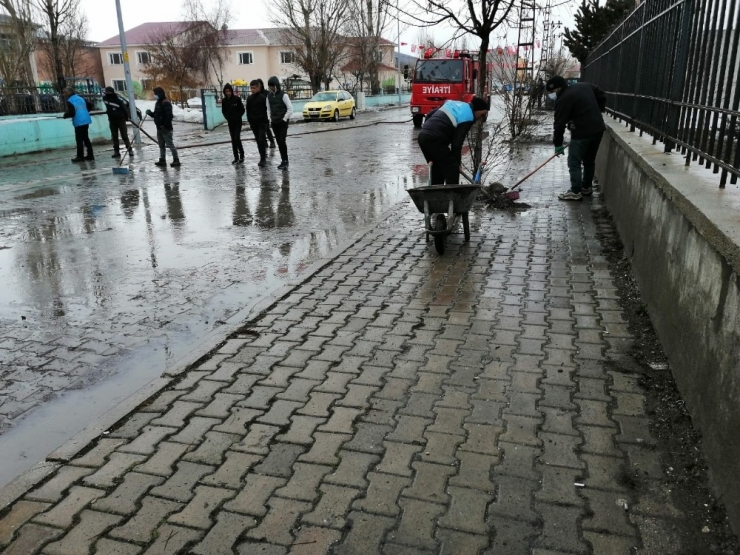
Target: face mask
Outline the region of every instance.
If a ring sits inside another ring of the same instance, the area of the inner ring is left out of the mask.
[[[552,93],[548,93],[548,97],[552,100],[555,101],[557,98],[557,93],[553,92]]]

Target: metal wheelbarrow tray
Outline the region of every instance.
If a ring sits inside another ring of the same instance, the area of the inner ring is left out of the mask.
[[[425,228],[427,241],[430,235],[434,237],[435,247],[440,256],[444,252],[446,237],[454,230],[458,216],[462,218],[465,241],[469,241],[470,237],[468,213],[478,195],[480,185],[434,185],[430,186],[413,188],[407,190],[418,210],[425,214]]]

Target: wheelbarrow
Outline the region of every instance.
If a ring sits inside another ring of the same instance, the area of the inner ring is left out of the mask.
[[[470,235],[468,213],[474,202],[480,189],[480,185],[435,185],[431,186],[412,188],[407,190],[418,210],[424,214],[425,222],[426,239],[428,242],[430,234],[434,239],[435,247],[439,255],[444,254],[446,240],[448,235],[452,233],[458,222],[458,218],[462,219],[465,242],[470,241]]]

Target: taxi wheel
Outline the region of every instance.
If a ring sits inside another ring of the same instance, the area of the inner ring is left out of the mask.
[[[335,110],[334,113],[333,117],[333,121],[338,122],[340,118],[339,111],[340,110]]]
[[[353,120],[356,118],[356,107],[353,107],[350,115],[350,119]]]

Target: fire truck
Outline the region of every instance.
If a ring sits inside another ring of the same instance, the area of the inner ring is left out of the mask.
[[[425,51],[423,59],[417,60],[412,77],[412,87],[410,104],[414,127],[421,127],[426,115],[443,104],[447,100],[471,101],[476,92],[479,70],[478,52],[468,51],[446,51],[439,55],[441,51],[430,48]]]

